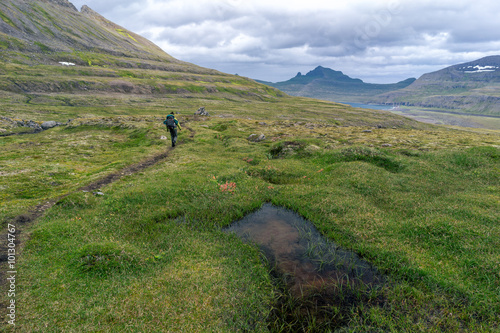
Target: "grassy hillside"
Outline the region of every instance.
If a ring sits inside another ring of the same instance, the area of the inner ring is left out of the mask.
[[[104,107],[109,100],[112,106],[128,105],[132,102],[151,103],[151,96],[162,98],[173,95],[188,98],[194,95],[220,99],[235,98],[246,98],[262,100],[284,94],[276,90],[244,78],[229,75],[181,61],[172,57],[151,42],[107,20],[86,6],[79,13],[69,2],[52,0],[40,1],[23,0],[19,1],[5,1],[0,4],[0,43],[2,50],[0,54],[0,96],[5,104],[31,104],[27,107],[75,106],[73,117],[83,113],[76,107]],[[13,112],[19,117],[23,115],[17,106]],[[115,93],[116,99],[108,98]]]
[[[448,110],[473,114],[493,116],[500,116],[500,56],[490,56],[472,62],[451,66],[435,72],[425,74],[412,84],[404,89],[379,95],[372,99],[371,102],[396,104],[410,106]]]
[[[409,79],[393,84],[369,84],[357,79],[353,79],[341,72],[319,66],[305,75],[298,73],[296,77],[286,81],[274,83],[268,82],[261,82],[279,89],[291,95],[315,98],[332,101],[354,103],[386,104],[409,107],[413,110],[430,109],[445,112],[453,112],[496,117],[500,117],[500,56],[490,56],[472,62],[451,66],[438,71],[422,75],[418,80]]]
[[[115,26],[93,12],[79,13],[65,0],[1,2],[0,23],[4,47],[0,55],[0,222],[1,228],[0,260],[2,332],[279,332],[315,331],[392,332],[490,332],[499,330],[500,296],[499,256],[500,134],[496,131],[476,131],[436,127],[380,111],[359,109],[331,102],[294,97],[253,81],[178,61]],[[324,315],[311,317],[312,310],[288,295],[283,282],[256,247],[224,232],[223,228],[267,202],[289,208],[311,221],[323,235],[371,262],[387,279],[383,286],[373,289],[339,285],[336,304],[316,309]],[[172,110],[183,125],[178,146],[171,149],[162,120]],[[31,128],[18,126],[24,121],[59,121],[61,125],[35,134]],[[117,43],[122,52],[112,48],[86,49],[88,40],[101,37]],[[70,38],[56,28],[65,20],[75,20],[87,27],[74,30]],[[60,41],[67,37],[73,42],[49,45],[50,30]],[[40,32],[28,42],[20,32],[36,29]],[[192,115],[200,107],[205,107],[211,116]],[[263,142],[249,140],[250,134],[265,135]],[[75,62],[75,66],[62,66],[59,61]],[[76,46],[72,52],[61,48],[70,44]]]

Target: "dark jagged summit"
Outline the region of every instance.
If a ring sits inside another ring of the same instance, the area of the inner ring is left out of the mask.
[[[359,79],[355,79],[351,78],[340,71],[336,71],[329,68],[326,68],[318,65],[315,69],[309,72],[305,75],[303,75],[299,72],[296,77],[295,77],[289,81],[311,82],[314,80],[326,80],[332,82],[343,82],[358,83],[362,83],[363,81]]]
[[[412,78],[393,84],[371,84],[363,82],[362,79],[352,78],[342,72],[321,66],[317,66],[314,70],[310,71],[304,76],[300,72],[290,80],[276,83],[262,82],[277,88],[291,95],[310,97],[339,102],[363,102],[370,98],[379,94],[403,88],[411,84],[416,79]]]
[[[40,0],[42,1],[55,4],[61,6],[70,8],[76,11],[78,11],[76,7],[70,2],[67,0]]]

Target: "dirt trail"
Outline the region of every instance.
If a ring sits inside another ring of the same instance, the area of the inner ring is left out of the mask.
[[[15,217],[7,221],[8,224],[15,226],[15,233],[10,235],[15,236],[15,261],[17,264],[22,249],[27,238],[24,232],[25,229],[31,225],[49,209],[62,199],[73,193],[84,191],[94,191],[99,189],[118,180],[124,176],[135,174],[148,168],[165,159],[175,148],[170,147],[163,152],[148,158],[138,163],[126,167],[116,172],[110,174],[92,183],[75,190],[55,199],[47,201],[31,209],[26,213]],[[0,242],[0,293],[4,294],[5,286],[8,281],[5,279],[7,278],[9,255],[8,256],[9,235],[8,230],[2,230],[0,233],[1,244]],[[3,321],[4,313],[7,306],[7,299],[1,296],[0,301],[0,315],[2,315],[1,323]],[[190,131],[189,138],[193,138],[195,134],[194,130],[188,127],[183,127]],[[182,146],[182,139],[178,144]]]

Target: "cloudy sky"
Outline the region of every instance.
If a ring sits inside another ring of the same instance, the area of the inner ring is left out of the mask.
[[[79,9],[85,4],[110,20],[151,40],[175,58],[225,72],[273,82],[284,81],[299,73],[305,74],[319,65],[341,71],[354,78],[359,78],[368,83],[392,83],[449,66],[491,55],[500,55],[500,1],[494,0],[244,0],[69,0]]]

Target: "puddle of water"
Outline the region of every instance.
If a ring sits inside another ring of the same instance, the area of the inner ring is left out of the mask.
[[[340,248],[333,242],[324,238],[311,223],[292,211],[269,204],[264,204],[261,209],[232,224],[226,231],[234,233],[245,241],[258,245],[268,259],[274,272],[278,274],[285,282],[286,287],[295,304],[292,310],[288,305],[286,311],[297,311],[319,316],[318,311],[331,320],[335,315],[339,315],[340,308],[347,308],[363,303],[380,304],[381,300],[380,295],[372,290],[380,290],[384,282],[384,278],[367,262],[354,253]],[[338,327],[339,323],[333,325]]]

